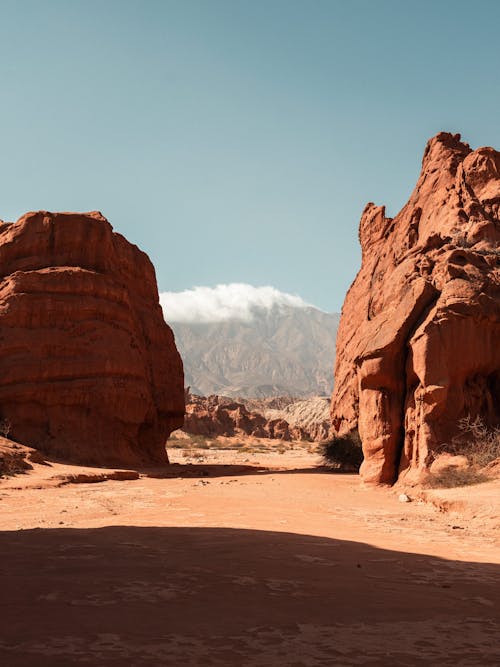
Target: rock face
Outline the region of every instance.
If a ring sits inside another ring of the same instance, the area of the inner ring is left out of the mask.
[[[345,299],[338,333],[334,391],[331,411],[334,427],[339,435],[359,429],[365,459],[360,472],[368,483],[393,483],[399,475],[410,479],[429,465],[432,452],[457,436],[459,419],[464,416],[479,417],[488,425],[495,426],[500,420],[500,153],[490,148],[473,150],[456,135],[441,133],[429,141],[424,154],[421,174],[416,187],[407,204],[394,219],[386,218],[384,206],[367,205],[361,218],[359,234],[362,248],[362,266]]]
[[[182,425],[184,409],[183,369],[171,329],[165,324],[159,302],[154,269],[146,255],[116,232],[100,213],[50,213],[41,211],[27,214],[15,223],[0,223],[0,420],[9,426],[9,437],[58,458],[79,463],[113,465],[160,463],[168,461],[164,444],[171,431]]]

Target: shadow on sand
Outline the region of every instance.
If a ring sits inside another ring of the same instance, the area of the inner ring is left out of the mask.
[[[256,465],[234,464],[212,464],[172,463],[167,466],[155,468],[141,469],[139,473],[155,478],[194,477],[219,477],[249,475],[256,475],[269,474],[273,475],[292,474],[353,474],[326,466],[290,468],[282,468]]]
[[[0,664],[8,666],[67,667],[71,665],[111,666],[216,665],[244,666],[389,665],[500,665],[500,656],[495,641],[498,637],[498,613],[494,605],[500,579],[497,565],[449,561],[433,557],[382,550],[367,544],[289,533],[217,528],[183,528],[118,526],[95,529],[41,529],[0,533],[1,598]]]
[[[106,478],[125,479],[135,479],[140,475],[155,478],[197,478],[208,477],[212,478],[221,477],[247,475],[257,475],[268,474],[272,475],[305,474],[317,474],[356,475],[355,471],[342,470],[326,465],[291,468],[285,467],[238,464],[226,463],[222,464],[216,463],[171,463],[163,465],[142,467],[125,465],[117,466],[110,465],[106,467],[89,463],[74,464],[76,475],[80,474],[82,480],[87,477],[86,472],[90,470],[95,471],[95,481],[101,481]],[[44,457],[43,465],[49,468],[54,465],[70,465],[66,461],[52,457]],[[112,469],[123,474],[114,475],[105,473]],[[92,481],[90,478],[84,481]],[[18,471],[22,473],[27,471]]]

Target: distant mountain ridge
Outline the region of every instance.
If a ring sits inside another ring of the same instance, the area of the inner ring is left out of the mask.
[[[218,394],[234,397],[252,397],[261,398],[280,395],[303,397],[318,395],[330,395],[332,388],[336,337],[339,315],[334,313],[325,313],[313,307],[298,307],[280,304],[269,308],[254,308],[250,319],[233,319],[216,322],[169,322],[175,334],[176,343],[184,362],[186,386],[190,386],[193,393],[203,395]]]

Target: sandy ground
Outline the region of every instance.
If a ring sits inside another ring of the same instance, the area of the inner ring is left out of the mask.
[[[468,509],[464,500],[475,488],[460,489],[459,512],[444,512],[423,501],[401,503],[396,492],[361,488],[357,476],[334,474],[318,467],[318,455],[298,445],[293,451],[266,453],[264,447],[242,448],[227,442],[218,450],[177,447],[170,452],[174,464],[167,469],[120,473],[60,465],[36,466],[31,473],[0,481],[0,606],[0,664],[7,666],[65,667],[71,665],[111,666],[176,665],[286,666],[375,665],[500,665],[499,631],[500,553],[491,488],[481,484],[483,513]],[[138,478],[90,483],[107,476]]]

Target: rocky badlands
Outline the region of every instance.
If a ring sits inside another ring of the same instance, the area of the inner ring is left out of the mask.
[[[500,156],[492,147],[473,150],[456,135],[441,133],[428,142],[416,190],[397,217],[386,217],[384,207],[367,204],[360,221],[362,265],[344,303],[338,334],[333,397],[303,400],[192,395],[184,386],[183,365],[171,330],[162,317],[154,269],[146,255],[115,231],[100,213],[28,213],[15,223],[0,224],[0,516],[1,582],[0,664],[9,667],[240,665],[251,667],[343,665],[500,665],[499,632],[498,463],[460,478],[468,486],[425,486],[431,467],[472,469],[466,454],[476,445],[462,424],[474,424],[493,441],[500,425]],[[361,476],[328,465],[321,453],[346,443],[363,449]]]

